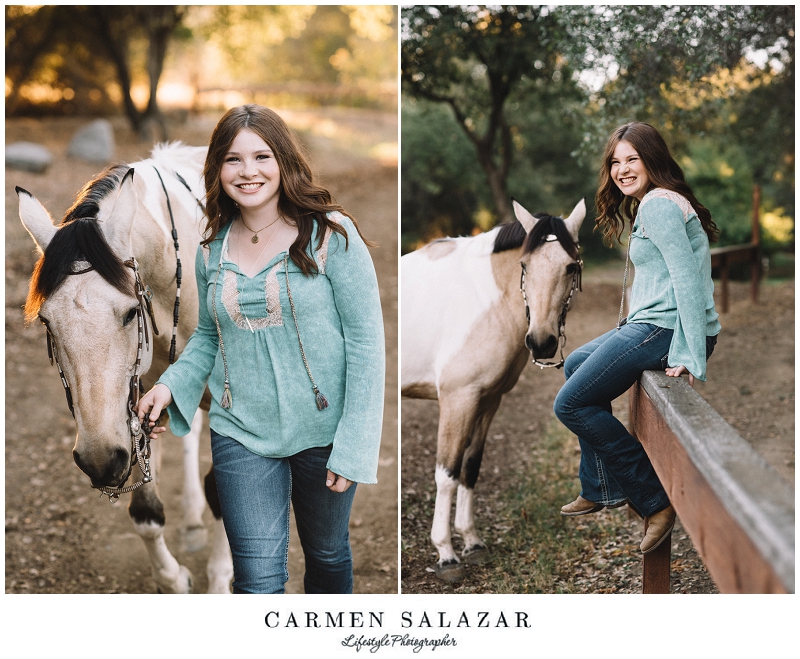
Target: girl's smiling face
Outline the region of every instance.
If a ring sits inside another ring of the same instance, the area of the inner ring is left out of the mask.
[[[247,129],[243,129],[237,134],[224,158],[220,174],[220,180],[223,190],[238,206],[243,215],[251,215],[264,210],[277,213],[277,206],[280,195],[280,170],[272,149],[259,135]]]
[[[610,172],[611,178],[624,195],[631,196],[640,201],[650,188],[650,181],[643,163],[638,153],[631,143],[623,140],[617,144],[612,156]]]

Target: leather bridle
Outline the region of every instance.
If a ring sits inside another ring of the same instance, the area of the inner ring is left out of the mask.
[[[159,334],[155,321],[151,303],[152,291],[142,283],[136,259],[132,257],[123,264],[133,270],[135,293],[137,300],[136,315],[138,330],[137,352],[132,375],[129,382],[128,407],[128,425],[131,438],[131,468],[137,463],[142,473],[142,479],[131,485],[113,488],[105,486],[92,486],[114,502],[122,494],[130,492],[151,481],[150,460],[151,453],[149,435],[152,428],[149,423],[146,428],[140,423],[136,409],[141,391],[140,369],[145,347],[150,350],[150,337],[145,316],[149,317],[154,336]],[[57,366],[69,407],[74,419],[75,415],[72,394],[59,360],[58,349],[48,321],[40,315],[39,317],[46,330],[47,347],[50,363]],[[87,261],[76,261],[68,275],[82,275],[95,269]]]
[[[582,290],[582,275],[583,263],[579,257],[575,263],[576,267],[573,276],[570,292],[562,307],[558,322],[558,330],[559,334],[558,338],[560,357],[559,362],[544,362],[537,359],[531,349],[532,363],[540,367],[540,369],[547,368],[559,368],[563,367],[565,360],[563,354],[563,350],[566,344],[566,338],[565,329],[566,317],[573,297],[576,291]],[[524,300],[526,317],[528,328],[530,325],[530,310],[525,289],[526,267],[525,263],[520,262],[521,268],[520,289]],[[553,242],[558,240],[554,234],[551,234],[546,237],[545,242]]]

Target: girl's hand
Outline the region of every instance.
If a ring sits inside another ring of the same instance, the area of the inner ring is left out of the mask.
[[[158,420],[162,412],[172,401],[171,392],[167,386],[161,383],[157,384],[140,399],[136,409],[140,422],[144,421],[145,415],[149,414],[149,420],[154,423]],[[150,439],[157,439],[157,435],[165,431],[166,427],[162,426],[158,426],[151,430]]]
[[[676,367],[669,367],[664,370],[666,374],[671,377],[680,377],[682,373],[686,372],[689,376],[688,379],[690,387],[694,387],[694,376],[690,373],[688,371],[685,366],[680,366]]]
[[[327,472],[326,484],[329,489],[334,492],[343,493],[351,486],[352,482],[345,478],[336,474],[329,470]]]

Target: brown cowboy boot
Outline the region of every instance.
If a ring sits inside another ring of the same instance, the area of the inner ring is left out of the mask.
[[[640,548],[643,554],[649,553],[659,547],[669,535],[673,528],[675,523],[676,515],[674,508],[670,504],[668,507],[646,518],[648,524],[646,533],[640,545]]]

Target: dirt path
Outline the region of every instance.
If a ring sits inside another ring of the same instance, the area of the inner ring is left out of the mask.
[[[56,371],[47,360],[43,330],[37,324],[24,330],[21,311],[34,261],[33,244],[18,220],[15,184],[26,188],[43,201],[53,215],[61,218],[78,189],[101,168],[65,158],[68,141],[82,122],[71,118],[45,121],[19,120],[6,122],[6,142],[31,139],[49,146],[57,161],[44,176],[6,169],[6,451],[6,593],[155,593],[146,552],[129,522],[126,497],[113,506],[97,497],[71,458],[75,429]],[[387,382],[378,485],[359,487],[349,529],[354,553],[356,593],[397,593],[397,245],[396,116],[369,112],[335,110],[329,113],[288,112],[284,115],[307,145],[323,183],[356,218],[366,236],[380,244],[373,254],[381,291],[387,346]],[[208,548],[192,555],[182,550],[176,524],[180,517],[182,459],[180,442],[168,436],[160,440],[169,446],[163,462],[161,492],[168,522],[167,543],[180,562],[193,572],[196,592],[204,592],[207,582],[205,570]],[[196,145],[206,144],[217,117],[202,117],[174,127],[170,137]],[[118,160],[129,163],[148,156],[149,149],[134,141],[121,123],[115,123]],[[302,552],[293,533],[290,554],[289,593],[302,592]],[[211,465],[207,429],[201,442],[201,474]]]
[[[697,383],[700,394],[763,455],[782,477],[794,485],[794,281],[762,285],[760,305],[753,306],[747,298],[749,284],[731,283],[731,311],[720,318],[724,331],[709,365],[708,383]],[[553,419],[552,402],[563,381],[563,371],[552,369],[541,370],[528,366],[514,389],[506,395],[492,425],[476,491],[476,518],[479,529],[496,530],[503,517],[503,493],[515,490],[536,458],[536,451]],[[403,593],[492,593],[480,581],[478,570],[475,581],[455,588],[442,584],[431,572],[437,556],[429,538],[435,491],[433,480],[435,462],[438,409],[437,402],[403,399],[401,406],[402,467],[401,532],[404,548],[401,559],[401,589]],[[587,269],[583,279],[583,291],[577,297],[567,321],[567,353],[617,324],[622,268]],[[678,525],[674,535],[672,592],[715,592],[715,588],[684,530]],[[576,565],[572,570],[578,575],[585,570],[586,578],[576,580],[586,592],[641,592],[640,573],[611,571]],[[641,522],[630,520],[618,542],[624,546],[640,542]],[[627,422],[627,395],[614,403],[615,413]],[[576,448],[574,464],[576,474],[579,453]],[[568,532],[581,533],[576,524]],[[602,513],[625,515],[617,510]],[[412,509],[422,514],[404,514]]]

